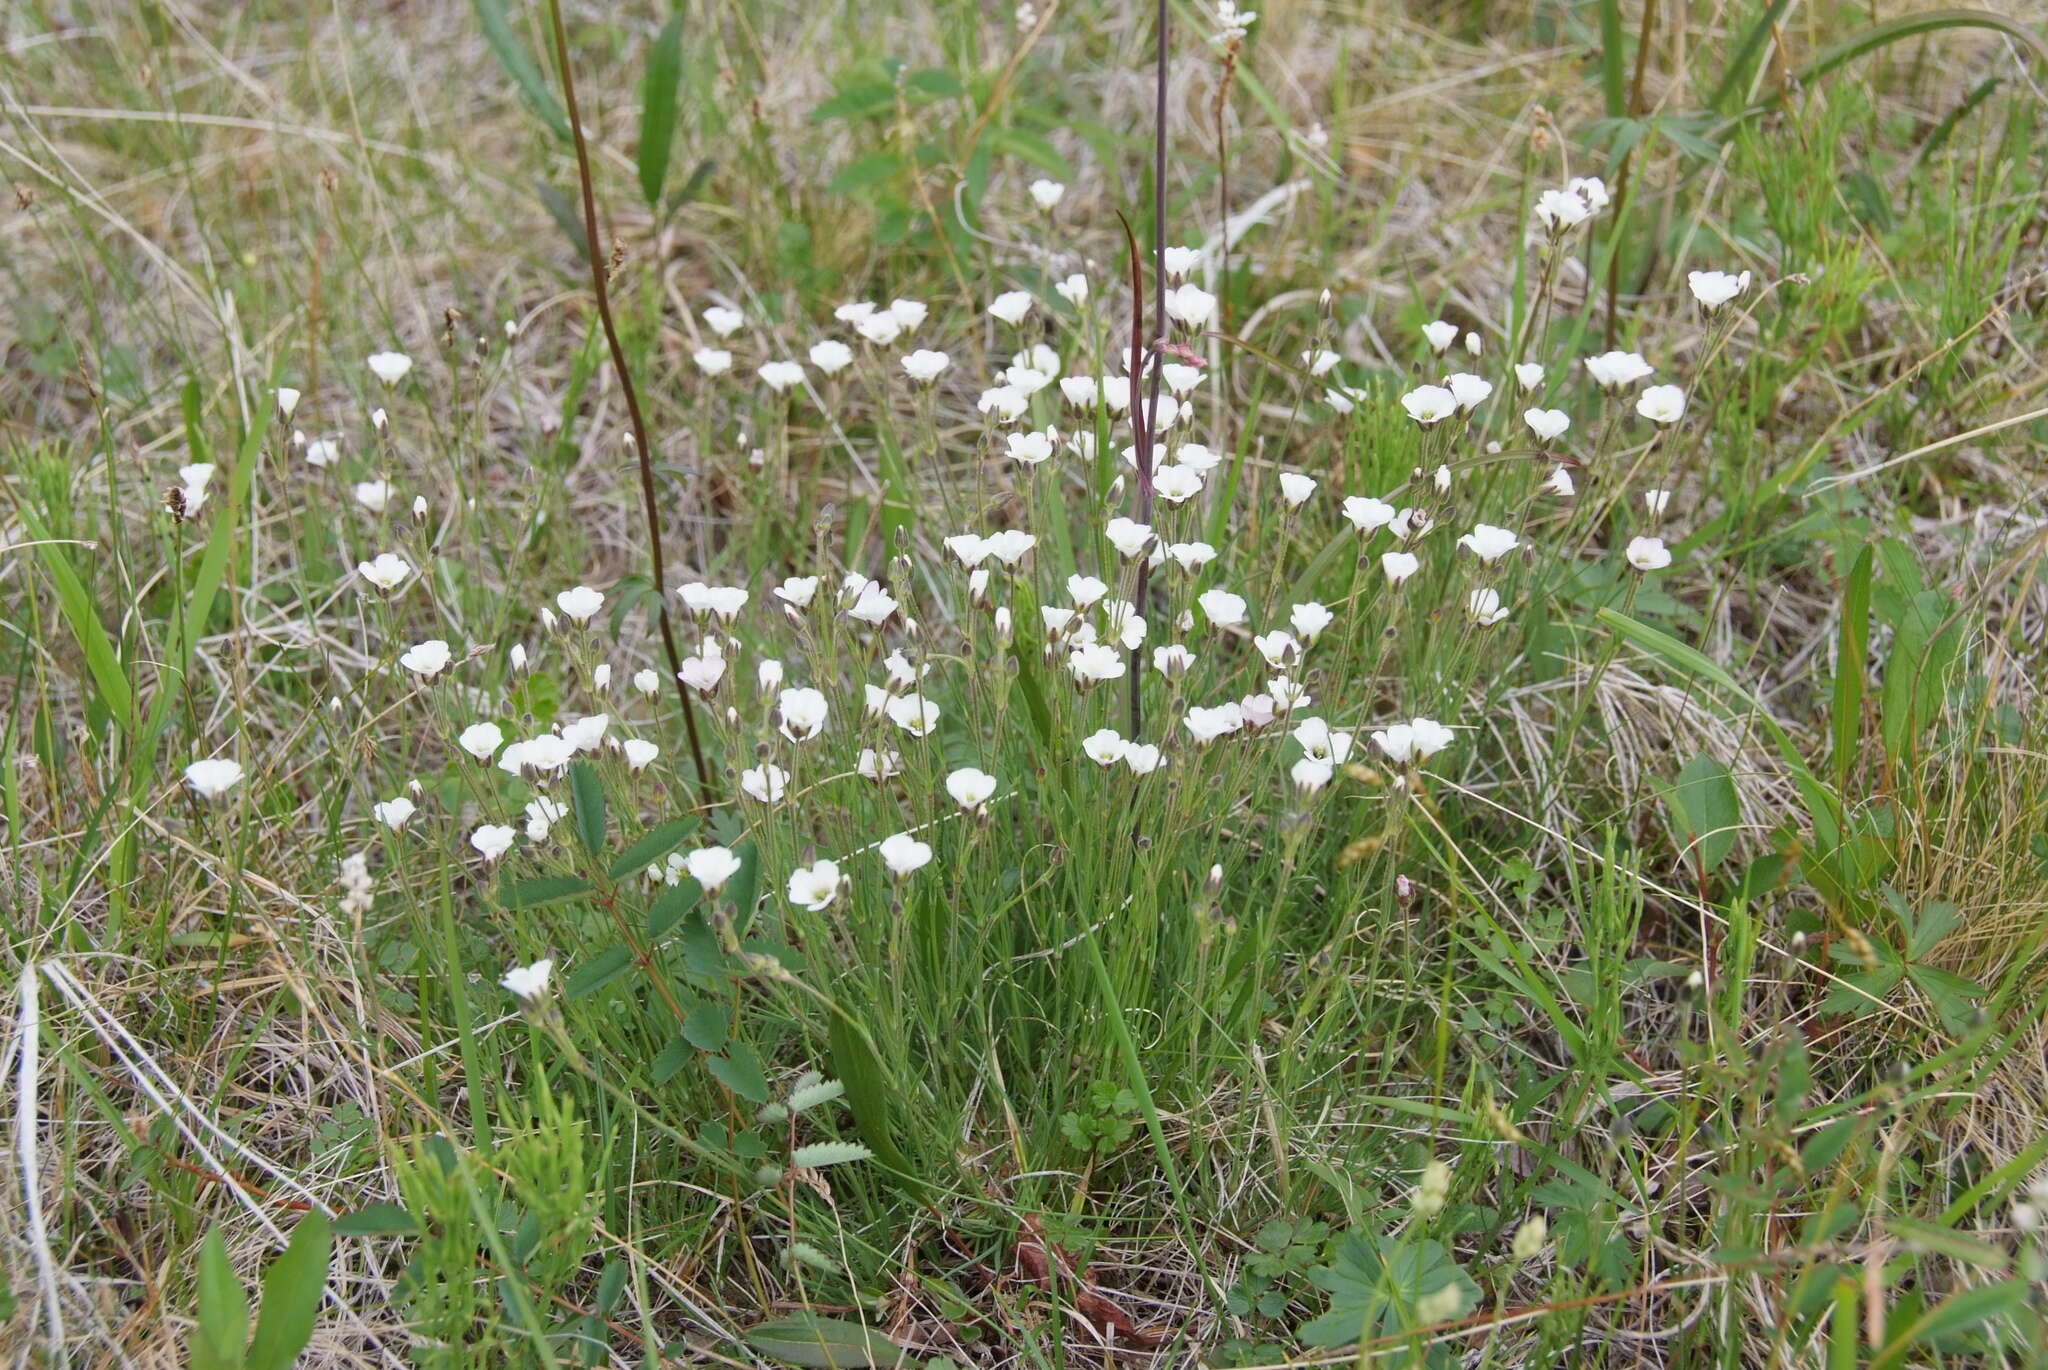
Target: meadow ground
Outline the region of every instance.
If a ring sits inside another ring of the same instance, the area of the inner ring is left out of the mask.
[[[1890,0],[1554,0],[1398,5],[1271,0],[1257,17],[1171,0],[1163,82],[1149,5],[564,1],[335,3],[17,0],[0,11],[0,909],[8,1143],[0,1180],[0,1352],[30,1366],[1133,1365],[2005,1366],[2047,1363],[2048,619],[2042,6],[1919,14]]]

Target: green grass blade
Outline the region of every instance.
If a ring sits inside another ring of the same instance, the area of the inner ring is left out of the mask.
[[[472,0],[486,42],[501,66],[512,79],[529,107],[564,141],[570,140],[571,132],[566,115],[550,89],[540,69],[516,34],[502,0]]]
[[[644,198],[650,207],[659,205],[671,156],[677,115],[682,53],[683,13],[679,8],[659,33],[650,51],[643,86],[642,118],[636,168]]]

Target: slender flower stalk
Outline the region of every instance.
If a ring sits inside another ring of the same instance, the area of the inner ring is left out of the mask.
[[[653,475],[651,448],[637,393],[610,306],[605,263],[599,248],[598,222],[587,142],[582,128],[560,0],[550,0],[549,12],[566,110],[577,156],[586,248],[596,305],[629,416],[639,470],[641,490],[648,527],[658,622],[673,686],[681,705],[702,801],[707,807],[716,800],[700,740],[693,703],[680,675],[682,668],[666,601],[667,586],[662,545],[662,529]]]

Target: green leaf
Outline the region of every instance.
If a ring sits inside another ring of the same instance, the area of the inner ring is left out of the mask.
[[[696,1057],[696,1052],[684,1037],[678,1036],[670,1041],[656,1056],[652,1065],[651,1077],[654,1084],[663,1085],[673,1078]]]
[[[734,929],[736,934],[744,934],[749,926],[758,899],[759,879],[759,851],[753,840],[746,840],[733,849],[741,860],[741,867],[728,883],[729,899],[734,911]]]
[[[500,65],[513,80],[530,109],[546,123],[560,139],[570,141],[572,133],[566,116],[538,67],[518,37],[505,10],[503,0],[472,0],[487,44]]]
[[[197,1321],[189,1345],[191,1370],[240,1370],[244,1364],[249,1314],[246,1294],[234,1274],[218,1227],[211,1229],[201,1244],[198,1272]]]
[[[678,110],[677,96],[681,72],[683,14],[679,8],[659,33],[651,49],[643,85],[643,106],[637,161],[639,179],[645,201],[651,208],[660,202],[670,157]]]
[[[994,131],[988,138],[992,146],[1035,165],[1063,181],[1072,177],[1071,167],[1053,144],[1040,134],[1013,127]]]
[[[588,881],[573,876],[541,876],[515,881],[501,881],[498,896],[500,906],[507,910],[522,910],[545,906],[588,893],[592,887]]]
[[[921,1189],[916,1170],[901,1152],[894,1133],[892,1097],[884,1064],[867,1030],[836,1003],[830,1009],[829,1043],[832,1074],[843,1084],[857,1130],[875,1154],[890,1178],[915,1190]]]
[[[332,1235],[327,1217],[316,1211],[308,1213],[298,1224],[285,1251],[270,1266],[264,1276],[262,1301],[255,1332],[246,1360],[247,1370],[289,1370],[310,1339],[325,1292],[325,1281],[332,1253]]]
[[[828,185],[830,192],[838,194],[849,194],[884,182],[896,176],[903,166],[903,158],[893,153],[874,153],[857,159],[841,169]]]
[[[1846,792],[1861,732],[1868,645],[1868,625],[1873,566],[1873,550],[1865,545],[1854,563],[1844,592],[1836,658],[1836,674],[1832,704],[1831,739],[1837,791]]]
[[[118,655],[84,584],[69,558],[70,547],[53,538],[51,531],[31,507],[24,502],[16,504],[25,529],[57,591],[60,612],[84,658],[89,673],[103,703],[122,730],[132,732],[137,726],[134,696]]]
[[[1330,1294],[1329,1311],[1301,1328],[1299,1336],[1308,1345],[1323,1348],[1343,1346],[1385,1334],[1409,1331],[1416,1302],[1451,1287],[1457,1290],[1456,1306],[1443,1310],[1443,1317],[1461,1317],[1477,1305],[1481,1292],[1441,1244],[1431,1239],[1407,1240],[1354,1232],[1341,1239],[1331,1264],[1310,1272],[1310,1280]]]
[[[855,1143],[830,1141],[811,1144],[796,1148],[791,1154],[792,1163],[797,1166],[812,1169],[873,1159],[873,1153],[865,1146]]]
[[[681,1033],[691,1046],[708,1053],[720,1051],[726,1045],[729,1029],[727,1011],[719,1004],[707,1001],[698,1004],[686,1015]]]
[[[1729,770],[1715,758],[1702,752],[1684,767],[1669,795],[1674,814],[1687,835],[1687,862],[1708,873],[1718,867],[1732,851],[1741,825],[1740,801]]]
[[[696,819],[677,819],[656,826],[644,834],[627,848],[609,867],[607,873],[612,880],[620,880],[637,873],[665,856],[683,842],[696,829]]]
[[[742,1334],[747,1342],[764,1355],[797,1366],[821,1370],[850,1370],[897,1365],[905,1353],[878,1331],[854,1322],[808,1314],[794,1318],[760,1324]]]
[[[623,944],[614,944],[583,963],[565,982],[564,995],[567,1000],[576,1001],[589,996],[625,972],[632,963],[632,951]]]
[[[567,237],[580,258],[587,262],[590,257],[585,226],[578,207],[565,192],[545,182],[534,181],[535,190],[551,218]]]
[[[1994,1273],[2004,1273],[2011,1263],[2007,1251],[1992,1243],[1935,1223],[1903,1216],[1883,1219],[1883,1225],[1889,1233],[1912,1246]]]
[[[713,1076],[734,1093],[754,1103],[766,1103],[770,1097],[760,1057],[746,1042],[732,1042],[727,1056],[710,1056],[706,1063]]]
[[[334,1220],[332,1230],[335,1235],[352,1236],[397,1235],[416,1235],[420,1230],[417,1221],[398,1204],[382,1201],[372,1203],[359,1210],[341,1216]]]
[[[578,837],[587,854],[595,858],[603,855],[607,823],[604,792],[595,768],[587,762],[579,761],[571,764],[569,776],[573,811]]]
[[[2021,1279],[2011,1279],[1959,1291],[1923,1314],[1904,1329],[1871,1364],[1871,1370],[1900,1370],[1915,1347],[1930,1345],[1936,1341],[2018,1313],[2028,1299],[2029,1283]]]
[[[702,893],[701,887],[694,879],[686,877],[676,885],[668,888],[657,898],[649,909],[647,919],[647,934],[650,939],[659,940],[697,905]]]

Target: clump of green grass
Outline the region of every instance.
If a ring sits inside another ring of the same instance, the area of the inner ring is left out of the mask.
[[[2027,49],[1828,6],[1685,24],[1616,6],[1433,18],[1173,10],[1166,183],[1152,169],[1150,27],[1099,7],[565,16],[590,163],[580,171],[546,11],[490,2],[356,29],[298,15],[28,23],[8,104],[10,300],[0,775],[15,1137],[0,1245],[0,1335],[34,1357],[247,1366],[305,1363],[775,1362],[1592,1363],[1908,1365],[2039,1360],[2042,928],[2048,924],[2040,563],[2035,149]],[[1167,327],[1138,327],[1119,212],[1174,245]]]

